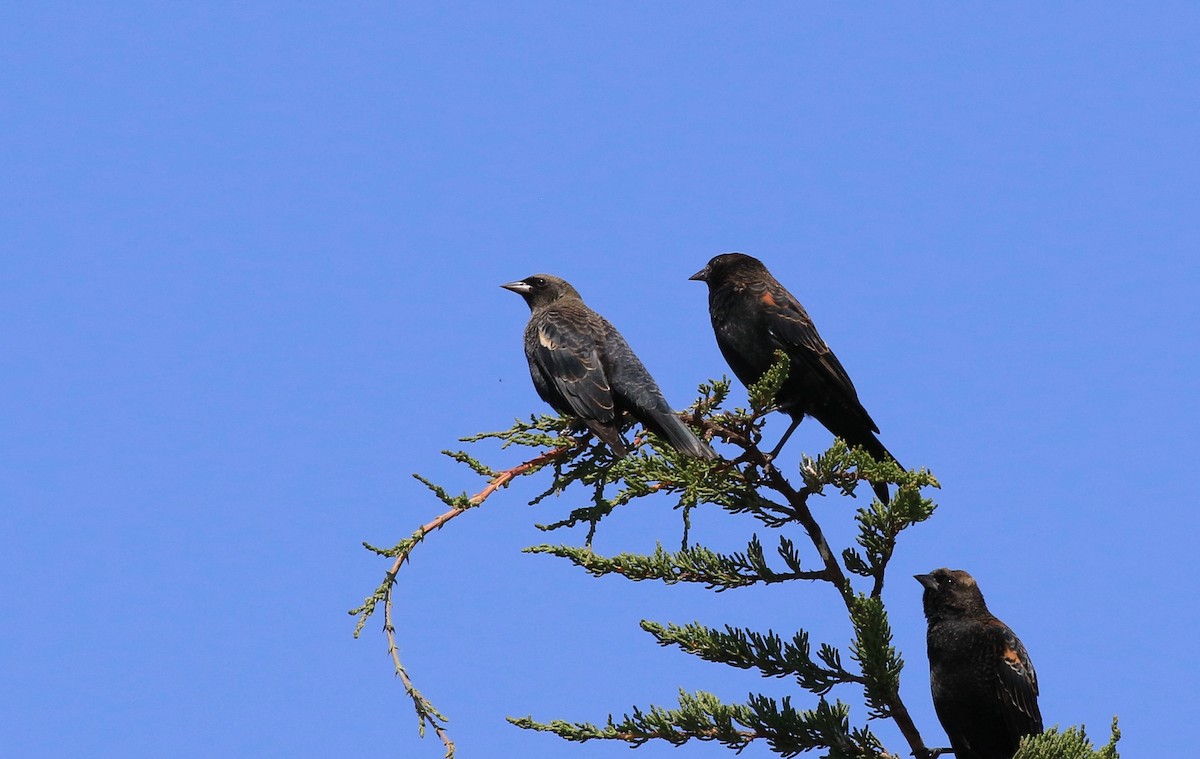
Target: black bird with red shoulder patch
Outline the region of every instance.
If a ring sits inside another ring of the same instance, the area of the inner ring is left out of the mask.
[[[923,605],[928,624],[927,640],[933,702],[940,721],[947,734],[957,759],[1012,759],[1022,737],[1043,732],[1043,723],[1037,701],[1038,691],[1037,677],[1025,647],[1010,628],[990,613],[975,580],[966,571],[941,568],[915,578],[924,586]]]
[[[815,325],[799,301],[776,280],[759,259],[740,253],[727,253],[716,256],[690,279],[707,283],[709,290],[709,311],[718,346],[734,374],[747,386],[757,382],[776,361],[775,351],[783,351],[790,360],[789,375],[776,395],[776,403],[793,421],[771,455],[776,455],[805,416],[811,416],[847,444],[864,448],[875,460],[895,459],[875,435],[880,429],[863,407],[848,373],[817,331]],[[882,502],[889,502],[886,484],[873,486]]]
[[[566,280],[547,274],[538,274],[501,286],[523,296],[532,312],[524,333],[524,348],[537,394],[560,414],[576,418],[602,440],[616,456],[625,456],[628,448],[620,433],[626,413],[681,452],[700,459],[718,458],[712,448],[700,439],[675,415],[652,377],[618,331],[604,318],[585,305],[579,293]]]

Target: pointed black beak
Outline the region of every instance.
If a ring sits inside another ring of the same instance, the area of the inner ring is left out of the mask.
[[[913,576],[917,581],[928,590],[935,590],[938,585],[936,578],[930,574],[919,574]]]
[[[689,277],[689,281],[699,281],[706,282],[711,269],[707,266]]]
[[[530,292],[532,288],[527,282],[520,280],[499,285],[503,288],[519,294],[524,295]]]

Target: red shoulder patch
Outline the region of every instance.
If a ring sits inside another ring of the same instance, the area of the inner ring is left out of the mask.
[[[1015,669],[1023,669],[1023,663],[1018,653],[1013,648],[1005,646],[1002,656],[1007,664]]]

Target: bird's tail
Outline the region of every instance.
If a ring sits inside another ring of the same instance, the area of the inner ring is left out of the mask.
[[[600,440],[604,442],[616,458],[622,458],[627,455],[628,449],[619,431],[615,425],[608,424],[608,425],[598,422],[588,421],[587,426]]]
[[[719,457],[717,453],[705,442],[699,439],[685,423],[672,413],[666,412],[648,416],[642,420],[644,425],[657,435],[667,440],[676,450],[696,458],[707,460],[713,460]]]
[[[885,447],[875,434],[868,432],[864,434],[847,436],[840,435],[848,445],[861,447],[865,450],[877,461],[890,460],[897,463],[895,458]],[[871,484],[873,490],[882,503],[887,504],[891,501],[886,483]]]

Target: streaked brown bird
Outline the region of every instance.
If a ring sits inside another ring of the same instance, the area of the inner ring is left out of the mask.
[[[532,312],[524,333],[524,347],[535,389],[540,397],[559,413],[580,420],[619,457],[629,452],[620,432],[626,413],[681,452],[703,460],[718,458],[712,448],[700,439],[675,415],[658,386],[619,332],[605,319],[585,305],[579,293],[566,280],[547,274],[538,274],[500,286],[522,295]]]
[[[1011,629],[989,612],[976,581],[966,571],[941,568],[915,577],[924,587],[923,604],[928,624],[927,640],[933,702],[939,719],[948,736],[957,759],[1012,759],[1023,736],[1042,733],[1043,724],[1037,701],[1038,691],[1037,676],[1024,646]]]
[[[799,301],[778,282],[758,259],[741,253],[727,253],[716,256],[690,279],[707,283],[709,290],[709,311],[718,346],[734,374],[747,386],[757,382],[775,362],[775,351],[782,351],[790,358],[790,373],[775,398],[780,410],[792,417],[792,423],[770,455],[775,456],[805,416],[811,416],[847,444],[863,447],[875,460],[895,459],[874,434],[880,430],[860,402],[855,387],[839,360],[817,332],[813,322]],[[876,493],[885,504],[889,499],[886,484],[874,485]]]

